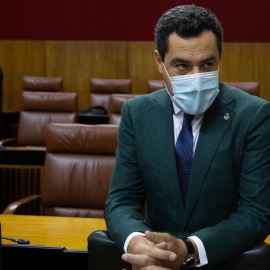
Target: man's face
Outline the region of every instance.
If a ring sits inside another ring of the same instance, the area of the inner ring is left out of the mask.
[[[197,37],[184,38],[180,37],[175,33],[173,33],[169,36],[167,53],[165,55],[164,64],[170,77],[197,73],[208,72],[217,70],[220,62],[221,55],[219,55],[217,44],[216,37],[212,31],[205,30]],[[172,97],[173,93],[170,80],[166,72],[162,63],[162,60],[157,50],[154,52],[155,58],[160,73],[162,73],[168,89]]]

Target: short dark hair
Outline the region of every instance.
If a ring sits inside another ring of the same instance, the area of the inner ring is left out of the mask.
[[[223,40],[223,30],[221,24],[218,20],[214,13],[209,10],[205,8],[194,5],[180,5],[169,10],[162,15],[159,20],[156,26],[155,31],[155,41],[157,45],[157,49],[163,61],[164,61],[165,55],[168,49],[168,41],[169,35],[175,32],[179,36],[185,38],[192,37],[196,37],[200,35],[204,30],[211,30],[215,34],[217,41],[217,45],[219,53],[221,55]]]

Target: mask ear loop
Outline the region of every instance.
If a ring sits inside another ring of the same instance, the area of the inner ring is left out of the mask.
[[[169,79],[170,79],[170,77],[164,64],[164,62],[162,62],[164,68]]]
[[[163,66],[170,81],[171,81],[171,79],[164,64],[164,62],[162,62]],[[168,94],[172,100],[172,97],[168,89],[166,82],[165,83],[166,89],[168,93]],[[172,88],[172,83],[171,86]]]

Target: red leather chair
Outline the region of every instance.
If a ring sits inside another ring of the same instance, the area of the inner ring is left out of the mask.
[[[166,87],[165,82],[164,80],[149,80],[148,83],[148,93],[151,93],[155,91]]]
[[[259,98],[260,94],[260,86],[258,82],[224,82],[224,84],[238,88],[252,95],[258,96]]]
[[[100,106],[104,107],[108,112],[109,109],[110,95],[114,93],[123,94],[130,94],[132,90],[131,87],[131,80],[129,79],[106,79],[92,78],[90,81],[90,99],[89,106],[91,107]]]
[[[62,78],[60,77],[47,77],[29,76],[23,76],[22,80],[23,82],[23,91],[35,91],[54,92],[62,92]]]
[[[115,153],[117,146],[117,141],[118,125],[92,125],[70,124],[58,124],[52,123],[47,126],[46,149],[46,155],[44,169],[44,177],[42,185],[41,195],[31,195],[28,197],[17,201],[11,204],[4,210],[3,214],[15,214],[20,207],[35,200],[40,199],[43,207],[43,214],[51,216],[66,216],[79,217],[102,218],[106,200],[109,190],[112,173],[115,162]]]
[[[20,145],[45,146],[46,132],[46,125],[49,123],[77,123],[77,93],[67,93],[31,92],[23,92],[22,97],[22,107],[20,113],[19,125],[18,130],[18,144]]]
[[[20,115],[18,127],[18,138],[5,139],[0,142],[0,145],[7,146],[11,144],[21,146],[45,146],[46,132],[46,125],[49,123],[77,123],[77,93],[62,93],[40,92],[33,92],[23,91],[22,95]]]
[[[109,124],[115,124],[119,125],[120,124],[121,116],[121,111],[123,104],[125,101],[135,97],[139,95],[136,94],[112,94],[110,97],[109,114],[110,112]]]

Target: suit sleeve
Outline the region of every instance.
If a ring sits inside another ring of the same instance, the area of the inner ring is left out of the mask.
[[[133,232],[144,232],[149,229],[144,220],[142,213],[143,207],[145,200],[145,193],[140,173],[136,150],[136,145],[133,127],[132,124],[132,120],[129,113],[128,102],[125,102],[122,108],[122,117],[118,134],[118,147],[116,151],[116,162],[113,173],[111,182],[110,191],[106,202],[104,215],[108,231],[110,236],[120,249],[123,250],[125,239]]]
[[[270,232],[270,140],[270,104],[265,102],[259,108],[254,116],[245,139],[244,157],[242,163],[240,179],[238,208],[236,212],[232,214],[229,218],[221,222],[215,226],[202,229],[193,234],[201,239],[205,247],[209,263],[209,269],[226,260],[232,256],[245,251],[257,242],[265,239]],[[228,194],[228,199],[230,198],[230,194]]]

